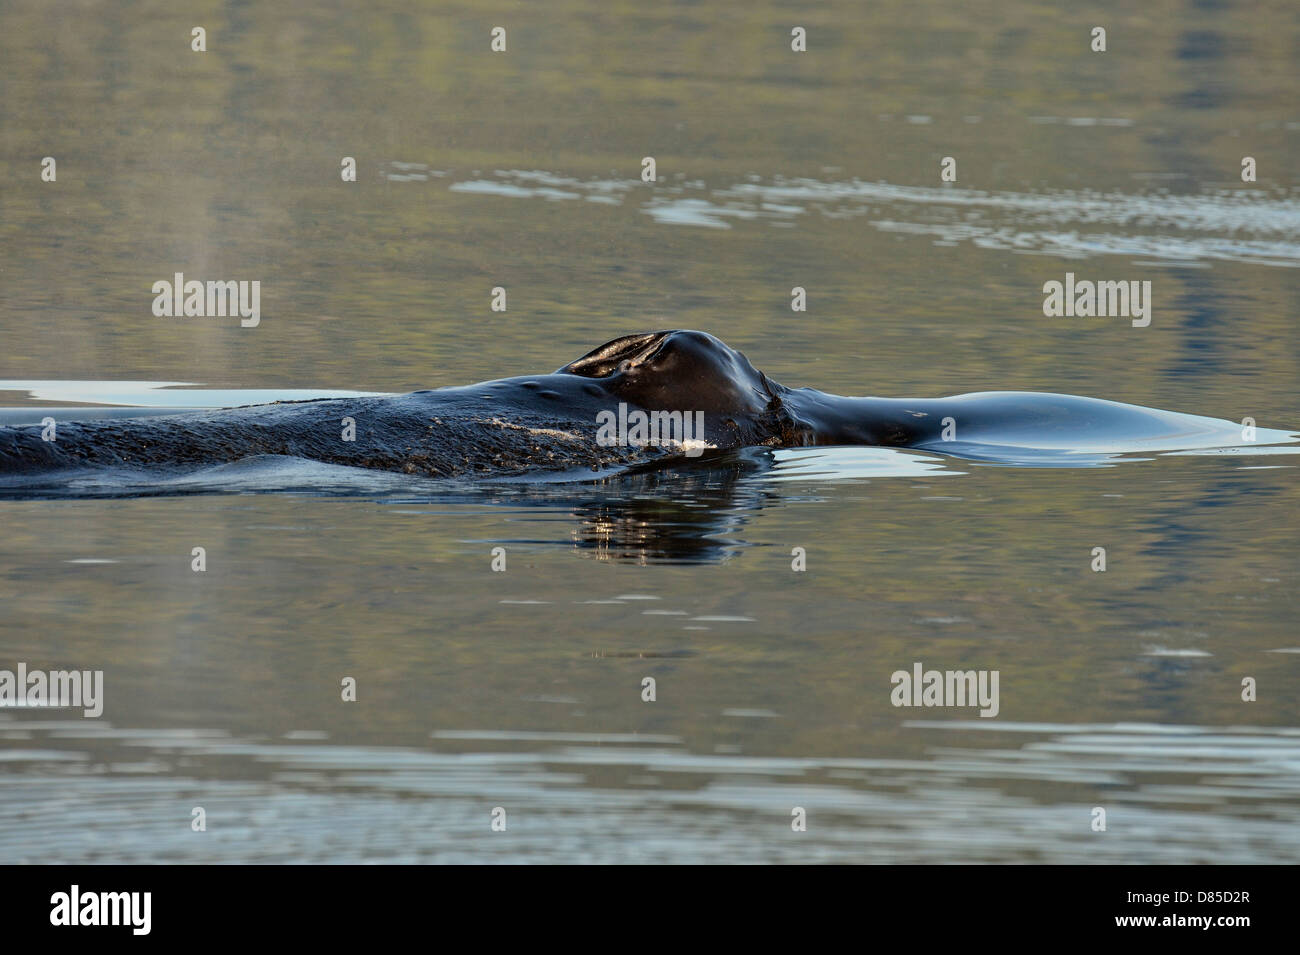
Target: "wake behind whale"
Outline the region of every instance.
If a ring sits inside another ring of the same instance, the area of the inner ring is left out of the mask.
[[[331,398],[162,415],[145,414],[0,427],[0,494],[10,497],[112,492],[123,494],[171,493],[232,483],[241,490],[283,487],[283,462],[300,461],[294,484],[329,483],[350,468],[377,479],[538,481],[587,480],[673,467],[700,456],[707,462],[746,448],[782,449],[838,445],[900,448],[1000,464],[1064,466],[1099,464],[1127,454],[1220,449],[1294,443],[1293,433],[1093,398],[1046,393],[986,392],[931,399],[847,397],[780,385],[753,367],[742,354],[702,331],[671,330],[624,336],[606,343],[551,374],[517,377],[397,396]]]

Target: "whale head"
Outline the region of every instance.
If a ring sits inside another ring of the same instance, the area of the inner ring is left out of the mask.
[[[667,330],[624,336],[604,344],[555,372],[597,380],[609,395],[647,409],[660,410],[702,411],[711,414],[756,414],[764,410],[772,399],[774,385],[741,354],[710,334],[691,330]]]

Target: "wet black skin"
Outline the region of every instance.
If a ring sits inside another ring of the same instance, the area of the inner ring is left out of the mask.
[[[576,375],[594,379],[605,394],[639,408],[661,410],[704,411],[708,443],[722,450],[755,445],[782,447],[825,445],[909,446],[940,435],[940,410],[933,401],[841,397],[806,388],[793,389],[780,385],[752,366],[746,357],[713,336],[699,331],[675,330],[627,336],[611,341],[557,371],[556,375]]]
[[[752,446],[864,445],[950,448],[954,425],[958,441],[1069,447],[1110,440],[1117,434],[1143,439],[1183,434],[1198,421],[1231,427],[1230,423],[1087,398],[1051,394],[994,392],[935,399],[850,398],[775,383],[715,336],[696,331],[672,330],[626,336],[610,341],[551,374],[519,377],[399,396],[288,402],[183,414],[58,423],[55,442],[42,441],[39,426],[0,427],[0,475],[27,475],[89,466],[194,469],[265,454],[288,455],[336,464],[446,477],[503,477],[573,471],[616,472],[681,458],[679,448],[598,446],[597,415],[625,403],[629,410],[704,412],[706,442],[720,451]],[[355,441],[343,441],[344,418],[355,421]]]
[[[948,449],[957,442],[1086,450],[1105,445],[1157,440],[1236,430],[1234,423],[1091,398],[1048,393],[984,392],[935,399],[913,398],[843,397],[808,388],[788,388],[770,379],[742,355],[708,333],[680,330],[621,337],[601,346],[556,373],[593,377],[607,394],[643,408],[704,411],[709,442],[722,449],[753,445],[788,447],[824,445],[858,445]],[[1185,447],[1199,446],[1193,439]]]
[[[602,447],[596,443],[598,413],[627,405],[629,410],[704,411],[707,440],[721,450],[757,444],[777,445],[792,431],[782,416],[774,386],[743,357],[709,334],[686,331],[665,331],[616,339],[551,374],[517,377],[392,397],[332,399],[271,404],[173,415],[58,423],[55,442],[42,441],[39,426],[0,428],[0,474],[30,474],[84,466],[192,468],[235,461],[256,455],[289,455],[330,463],[437,476],[514,476],[532,472],[623,470],[679,453],[664,447]],[[355,421],[355,441],[343,441],[344,418]]]

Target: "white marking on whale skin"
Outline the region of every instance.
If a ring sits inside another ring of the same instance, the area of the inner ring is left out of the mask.
[[[534,428],[495,418],[484,420],[479,418],[476,423],[488,424],[507,429],[523,431],[535,435],[552,437],[575,442],[581,442],[585,440],[582,435],[557,429],[541,428]]]
[[[716,450],[718,446],[701,439],[693,439],[682,441],[672,438],[660,438],[655,444],[660,447],[680,450],[684,452],[710,450]]]
[[[573,442],[586,442],[588,437],[572,432],[546,428],[534,428],[495,418],[489,419],[477,419],[477,423],[488,424],[507,429],[522,431],[534,435],[551,437]],[[686,452],[697,450],[716,450],[717,446],[701,439],[692,439],[685,441],[669,438],[663,438],[656,442],[656,446],[679,450]]]

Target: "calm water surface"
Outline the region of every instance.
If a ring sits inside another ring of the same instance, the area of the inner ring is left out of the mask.
[[[596,484],[452,485],[261,459],[143,498],[0,501],[0,667],[103,669],[104,717],[68,710],[0,709],[0,861],[438,861],[1295,862],[1300,845],[1298,460],[1288,447],[1135,455],[1087,468],[994,467],[928,453],[865,448],[743,452],[709,466]],[[773,7],[611,3],[218,5],[197,14],[158,2],[77,9],[20,1],[0,13],[0,406],[22,417],[76,405],[198,407],[312,394],[395,393],[557,368],[614,335],[673,326],[712,331],[782,383],[848,394],[936,396],[978,390],[1039,390],[1089,395],[1294,431],[1299,425],[1300,206],[1294,4],[1161,3],[1105,10],[1110,52],[1088,52],[1092,13],[1019,0],[994,5],[826,4],[799,13],[810,52],[789,52],[790,14]],[[263,321],[154,318],[150,285],[179,271],[192,278],[261,280]],[[890,673],[913,666],[1000,671],[1000,712],[891,706]],[[1044,318],[1042,285],[1070,271],[1082,279],[1152,281],[1154,320]],[[488,52],[488,30],[507,25],[509,52]],[[207,26],[209,53],[188,51],[195,23]],[[39,158],[57,157],[58,182],[40,182]],[[357,158],[358,182],[339,180],[341,156]],[[957,158],[958,182],[939,182],[942,157]],[[659,182],[640,181],[641,157],[656,157]],[[1258,182],[1240,182],[1241,157],[1257,159]],[[794,285],[808,289],[808,312],[790,312]],[[490,310],[494,286],[508,289],[508,311]],[[339,701],[344,677],[357,680],[357,702]],[[507,832],[490,831],[492,808],[507,810]],[[790,830],[794,806],[807,809],[807,832]]]

